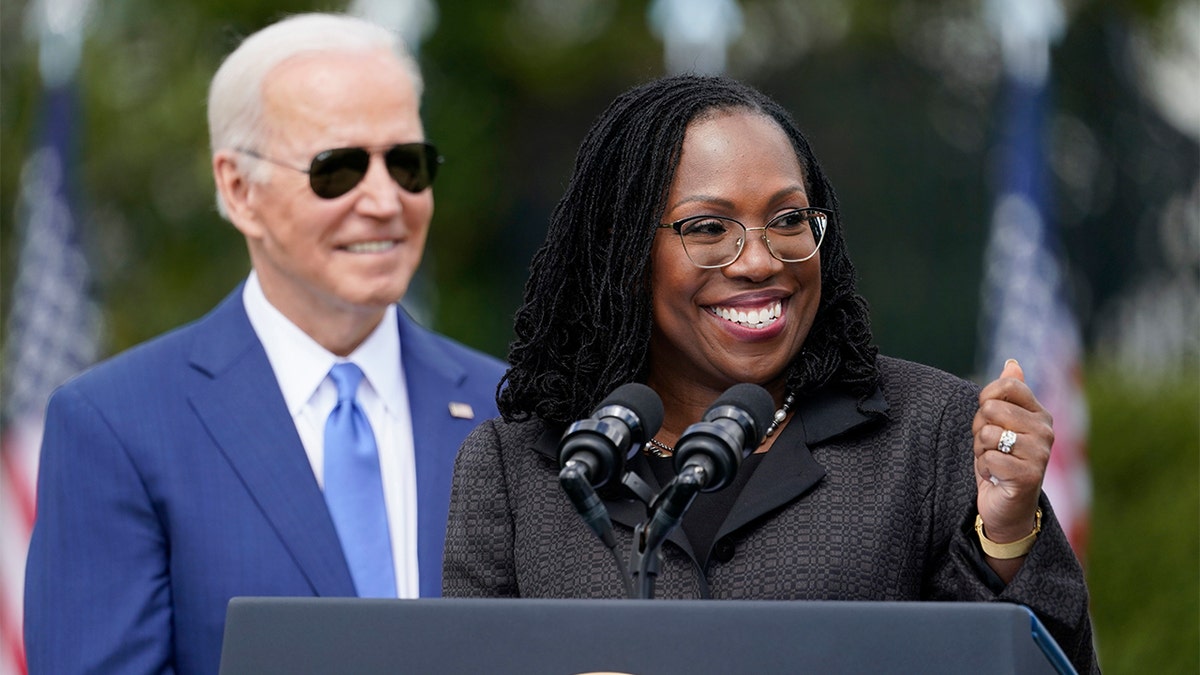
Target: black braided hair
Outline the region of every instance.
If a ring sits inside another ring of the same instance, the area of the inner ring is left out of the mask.
[[[534,256],[522,306],[517,310],[508,360],[511,366],[498,388],[498,406],[506,421],[521,420],[533,415],[551,422],[565,423],[585,417],[614,388],[630,381],[644,381],[652,321],[650,273],[651,249],[680,155],[686,129],[691,122],[722,110],[744,109],[773,118],[791,140],[805,177],[809,204],[835,211],[820,253],[822,293],[814,324],[802,348],[789,365],[788,388],[801,395],[832,384],[864,399],[873,393],[879,379],[866,302],[855,290],[856,273],[846,251],[836,195],[807,142],[788,113],[769,97],[742,83],[723,77],[680,75],[651,81],[621,94],[596,120],[580,147],[570,183],[552,214],[545,241]]]

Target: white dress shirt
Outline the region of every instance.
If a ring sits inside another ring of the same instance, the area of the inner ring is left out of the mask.
[[[415,598],[419,596],[417,541],[417,507],[414,446],[411,413],[401,359],[396,307],[390,305],[380,323],[361,345],[345,359],[323,348],[267,301],[255,272],[251,272],[244,287],[243,302],[252,327],[263,345],[318,483],[323,488],[324,431],[326,420],[336,403],[336,387],[328,375],[334,364],[353,361],[363,372],[364,378],[357,391],[357,398],[371,425],[376,438],[388,520],[398,598]]]

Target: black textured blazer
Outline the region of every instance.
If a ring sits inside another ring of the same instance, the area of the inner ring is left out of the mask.
[[[655,586],[655,597],[732,599],[1004,601],[1027,605],[1041,619],[1082,674],[1097,671],[1083,572],[1043,494],[1043,529],[1017,576],[1006,586],[985,567],[973,529],[976,493],[971,423],[978,405],[978,386],[933,368],[880,356],[881,389],[862,405],[848,396],[829,394],[798,401],[795,414],[741,491],[714,539],[713,553],[696,554],[679,527],[663,547],[663,563]],[[558,485],[557,443],[564,430],[535,420],[510,424],[494,418],[474,430],[461,447],[454,476],[444,562],[444,595],[466,597],[622,598],[624,587],[610,553],[582,521]],[[604,499],[617,530],[619,553],[629,554],[634,526],[646,520],[646,507],[632,496],[613,493]],[[637,456],[626,466],[657,492],[660,486],[644,457]]]

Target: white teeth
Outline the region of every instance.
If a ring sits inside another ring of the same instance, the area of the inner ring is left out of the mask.
[[[752,328],[761,329],[775,322],[782,313],[782,301],[777,301],[768,307],[748,311],[742,311],[731,308],[714,306],[709,309],[716,315],[728,321]]]
[[[382,241],[364,242],[347,245],[344,249],[352,253],[374,253],[383,252],[389,250],[395,246],[395,242],[391,240],[384,240]]]

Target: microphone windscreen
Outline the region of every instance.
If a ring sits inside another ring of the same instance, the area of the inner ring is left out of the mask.
[[[775,409],[774,401],[770,394],[761,386],[751,383],[740,383],[726,390],[709,409],[710,411],[723,406],[732,406],[746,411],[755,422],[757,433],[761,438],[771,422]]]
[[[608,406],[617,405],[627,408],[636,414],[644,427],[647,439],[655,435],[661,427],[664,415],[662,402],[656,392],[645,384],[637,383],[628,383],[617,388],[603,401],[599,404],[593,414]]]

